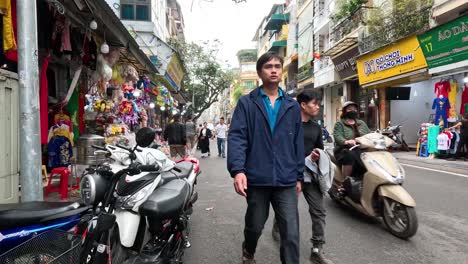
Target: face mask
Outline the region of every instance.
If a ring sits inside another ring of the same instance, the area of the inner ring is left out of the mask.
[[[344,117],[352,119],[356,119],[358,116],[358,112],[356,111],[352,111],[350,112],[346,112],[344,116]]]

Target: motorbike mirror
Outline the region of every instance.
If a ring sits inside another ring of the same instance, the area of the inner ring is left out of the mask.
[[[154,141],[155,137],[156,134],[154,130],[148,127],[144,127],[139,130],[136,135],[136,141],[138,146],[143,147],[147,147]]]

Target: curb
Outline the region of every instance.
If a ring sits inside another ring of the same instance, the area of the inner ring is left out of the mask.
[[[468,171],[466,168],[455,168],[448,166],[444,165],[427,163],[419,161],[412,160],[403,158],[397,158],[403,165],[405,164],[432,169],[439,170],[442,172],[447,171],[445,172],[450,172],[459,174],[468,175],[467,171]]]

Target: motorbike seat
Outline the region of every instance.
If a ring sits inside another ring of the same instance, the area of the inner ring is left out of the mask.
[[[0,204],[0,229],[12,227],[18,227],[32,224],[36,224],[81,213],[88,208],[84,207],[80,208],[80,204],[76,202],[24,202],[26,203],[6,204]]]
[[[335,164],[337,164],[337,161],[334,155],[333,149],[327,149],[326,151],[329,156],[331,161]]]
[[[159,184],[159,186],[166,184],[171,181],[177,179],[181,179],[188,178],[193,168],[193,163],[189,162],[179,162],[181,163],[177,163],[173,169],[169,171],[161,173],[161,180]]]
[[[187,178],[190,174],[194,166],[192,162],[188,161],[181,161],[183,162],[176,163],[172,171],[178,176],[183,178]]]
[[[190,189],[188,183],[185,181],[176,179],[165,184],[156,189],[140,207],[139,210],[141,214],[150,217],[154,219],[166,219],[176,217],[180,212],[189,199],[190,193]]]

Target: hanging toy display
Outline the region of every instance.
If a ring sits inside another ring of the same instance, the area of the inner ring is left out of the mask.
[[[111,112],[111,111],[114,107],[114,106],[113,102],[108,101],[101,99],[97,99],[99,100],[95,100],[93,106],[94,111],[98,112],[102,112],[102,113],[106,112],[107,113]]]

